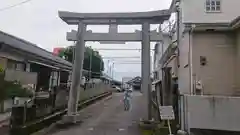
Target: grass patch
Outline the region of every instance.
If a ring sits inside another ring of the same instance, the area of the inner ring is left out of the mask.
[[[152,130],[148,130],[142,129],[141,131],[142,135],[153,135],[154,133],[154,131]]]
[[[164,123],[154,124],[151,125],[150,123],[148,124],[141,123],[139,126],[140,126],[141,134],[144,135],[168,135],[169,133],[168,127],[164,126]]]
[[[168,128],[162,127],[164,128],[157,129],[157,128],[153,130],[142,129],[141,131],[142,135],[168,135],[169,133]]]

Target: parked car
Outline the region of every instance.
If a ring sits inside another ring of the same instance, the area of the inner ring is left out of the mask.
[[[117,92],[122,92],[124,90],[122,89],[118,86],[113,85],[112,88],[116,89]]]
[[[123,91],[120,87],[116,86],[116,90],[119,92],[122,92]]]

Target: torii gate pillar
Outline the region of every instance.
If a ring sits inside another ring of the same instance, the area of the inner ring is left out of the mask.
[[[143,93],[145,101],[144,103],[145,105],[143,106],[148,108],[146,109],[144,109],[144,111],[148,110],[147,115],[149,121],[151,118],[151,106],[152,108],[151,101],[151,89],[150,74],[151,70],[150,72],[150,24],[148,22],[144,22],[142,25],[142,58],[141,74],[142,78],[142,83],[141,90]]]
[[[77,40],[76,44],[75,57],[73,68],[72,77],[72,83],[69,96],[68,105],[68,110],[67,115],[65,118],[65,122],[76,123],[77,121],[78,114],[77,113],[78,102],[80,85],[82,76],[83,66],[84,57],[85,45],[84,35],[86,31],[86,24],[84,24],[81,20],[78,25]]]

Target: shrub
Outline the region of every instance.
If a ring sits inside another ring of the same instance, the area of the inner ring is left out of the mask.
[[[23,89],[21,84],[17,82],[3,81],[3,87],[0,94],[1,96],[0,101],[1,99],[3,100],[15,97],[29,97],[33,96],[33,93],[29,90],[25,88],[24,87]]]

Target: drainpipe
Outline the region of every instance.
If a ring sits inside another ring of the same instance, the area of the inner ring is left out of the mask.
[[[180,52],[179,48],[180,42],[180,12],[179,3],[180,2],[176,3],[176,7],[177,17],[177,67],[180,67],[180,62],[179,58]]]
[[[194,29],[196,26],[195,25],[191,25],[191,27],[189,33],[189,48],[188,57],[189,71],[190,85],[189,84],[190,95],[194,94],[193,93],[193,72],[192,57],[192,52],[193,38],[193,33]]]

